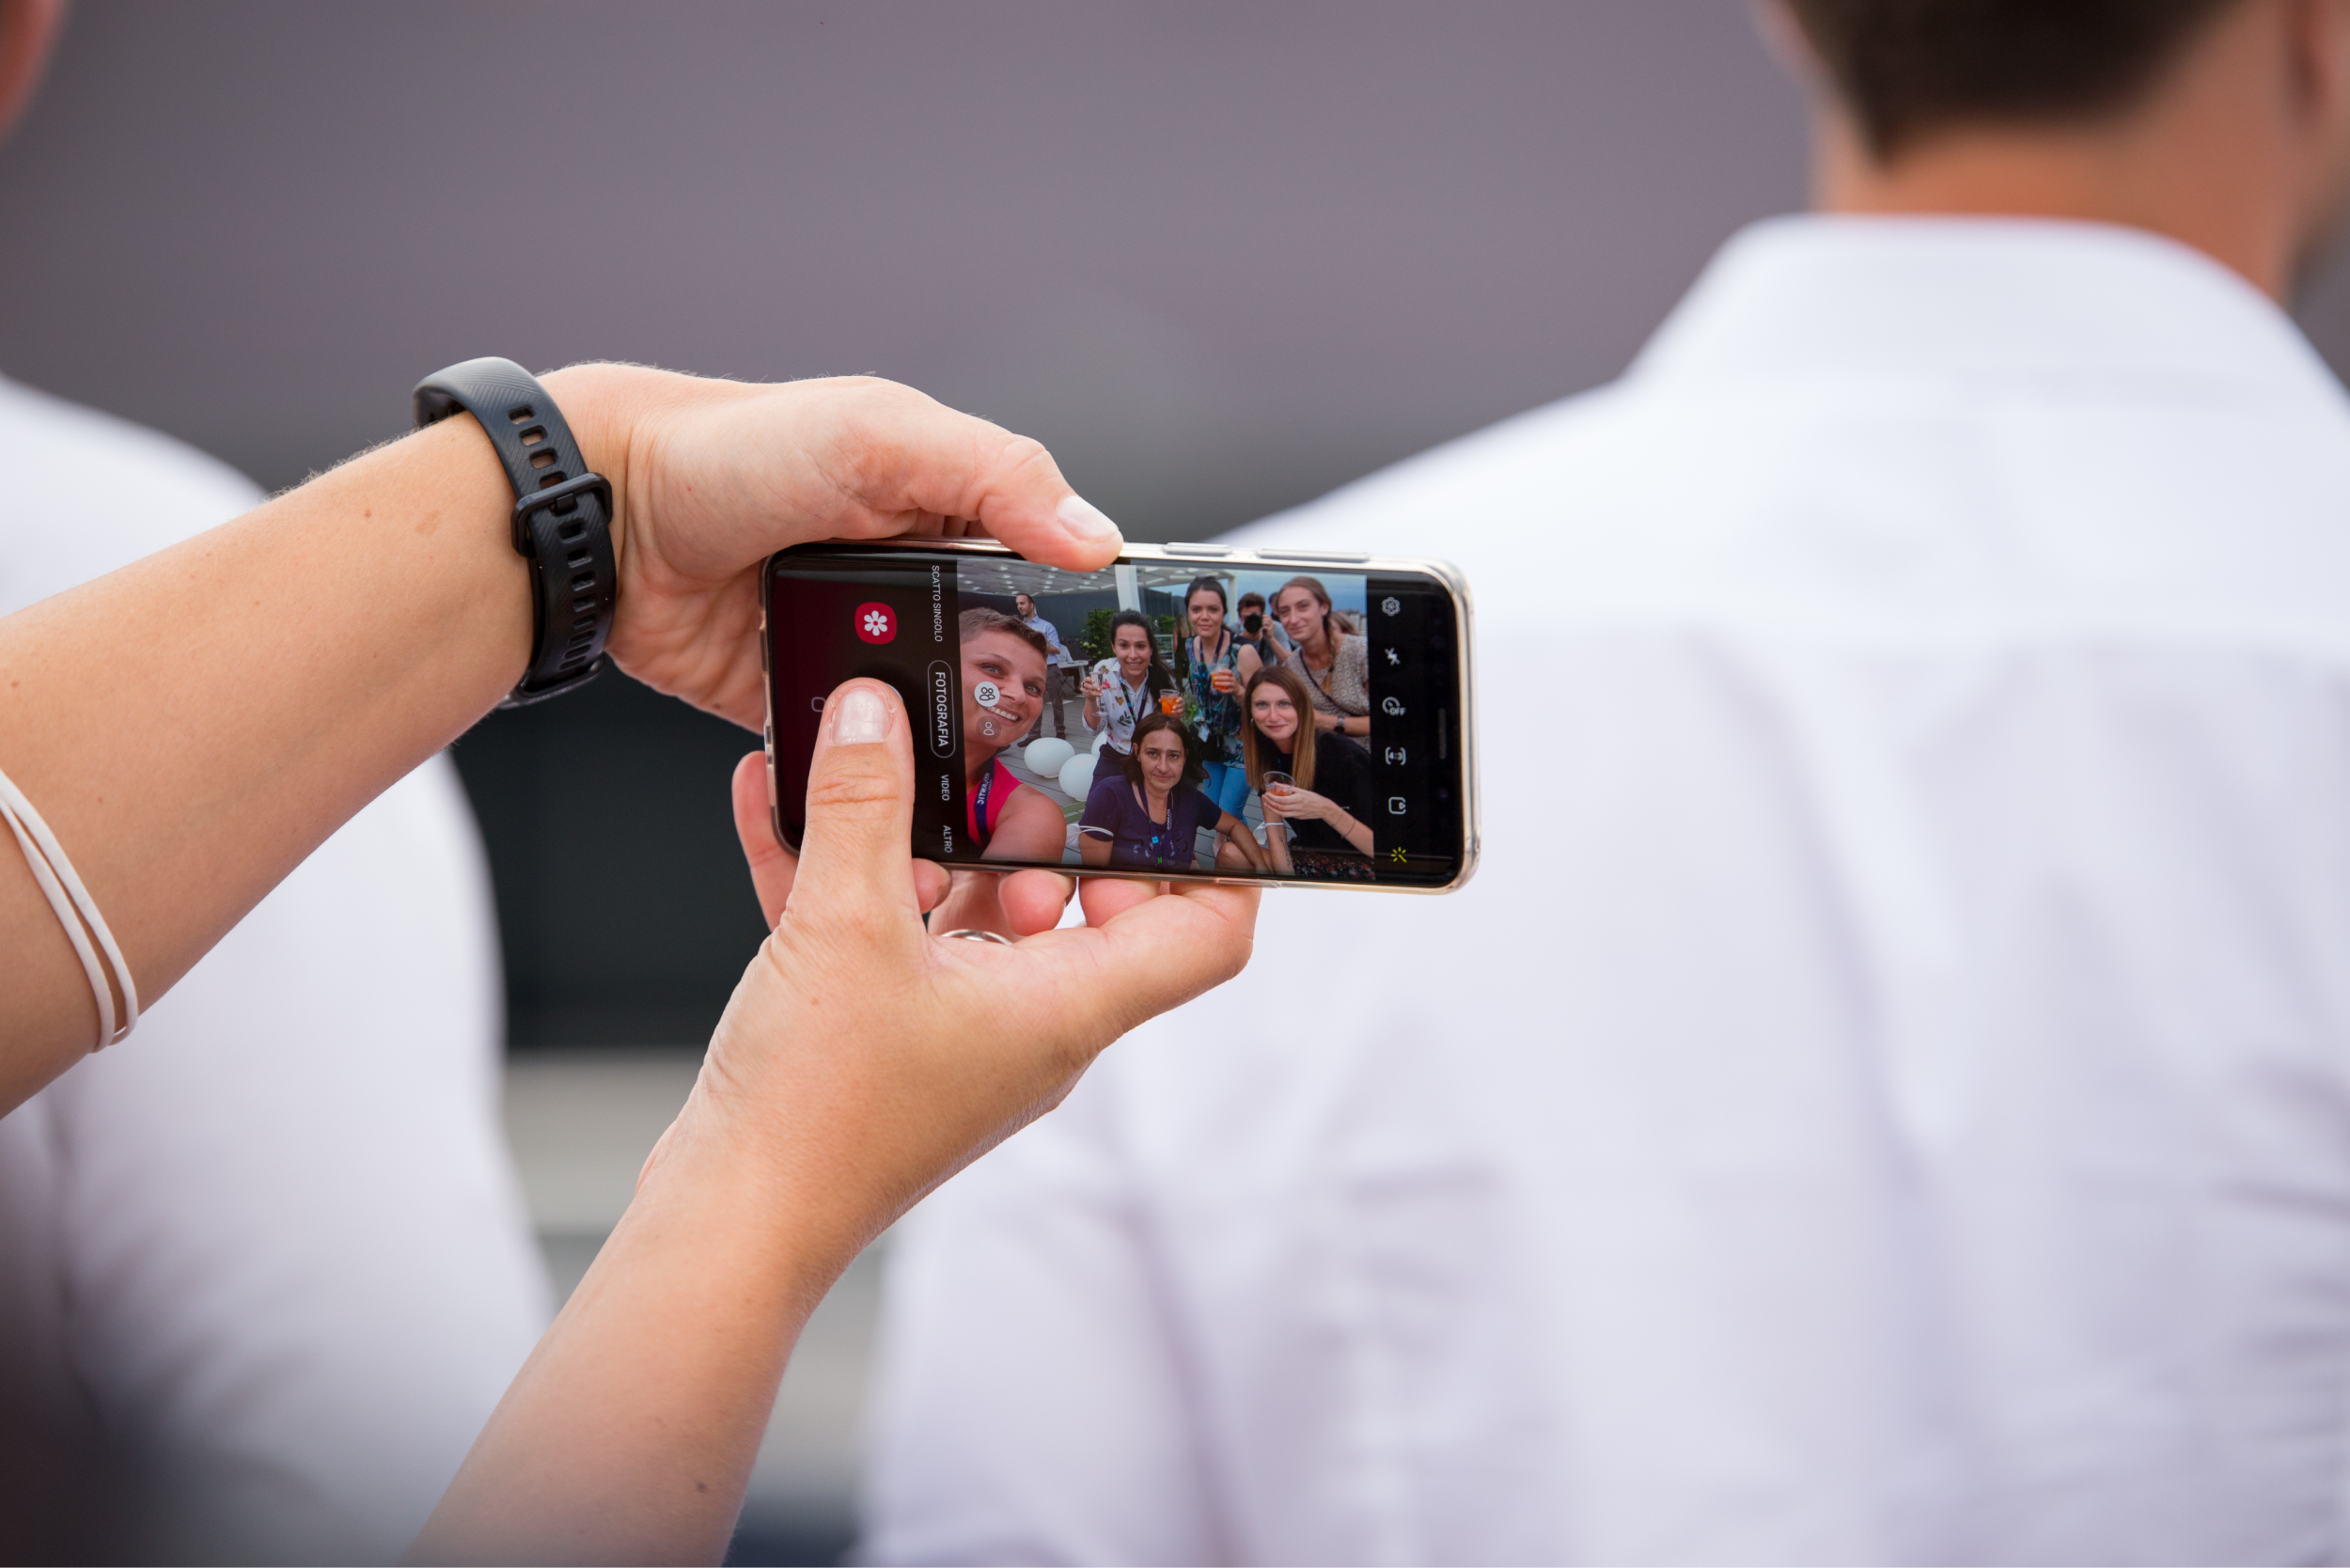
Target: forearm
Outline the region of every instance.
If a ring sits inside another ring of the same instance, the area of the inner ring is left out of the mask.
[[[158,996],[277,882],[364,804],[478,720],[519,677],[530,650],[527,568],[509,541],[509,487],[485,439],[470,418],[452,420],[374,451],[235,521],[0,622],[0,763],[48,821],[120,943],[145,1002]],[[13,1105],[90,1047],[96,1010],[63,933],[12,846],[0,855],[0,945],[21,982],[0,988],[0,1108]],[[574,420],[591,463],[604,461],[602,420]]]
[[[722,1561],[783,1370],[799,1330],[848,1258],[838,1226],[824,1231],[806,1222],[818,1207],[775,1177],[771,1163],[690,1137],[682,1121],[587,1276],[503,1399],[408,1555],[418,1561]]]

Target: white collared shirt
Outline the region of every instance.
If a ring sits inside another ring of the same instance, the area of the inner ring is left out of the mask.
[[[868,1549],[885,1561],[2268,1560],[2342,1557],[2350,1450],[2350,401],[2283,314],[2232,274],[2172,243],[2122,229],[2036,222],[1810,219],[1767,222],[1734,240],[1622,383],[1465,439],[1241,536],[1246,542],[1450,556],[1478,592],[1485,864],[1451,899],[1273,893],[1246,974],[1113,1048],[1061,1108],[957,1179],[901,1227],[873,1427]]]

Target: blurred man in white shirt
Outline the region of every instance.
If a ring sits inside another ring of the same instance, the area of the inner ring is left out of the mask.
[[[497,1122],[501,1012],[494,929],[478,840],[453,768],[443,757],[396,785],[322,845],[145,1016],[132,1039],[84,1062],[0,1121],[0,1560],[389,1561],[419,1529],[546,1321],[545,1283]],[[248,480],[164,437],[0,381],[0,615],[150,554],[260,503]],[[34,0],[0,0],[0,130],[29,88],[59,8]]]
[[[2334,219],[2350,155],[2350,4],[2326,0],[1795,0],[1787,29],[1820,65],[1819,216],[1769,222],[1736,237],[1620,384],[1483,431],[1240,536],[1245,543],[1450,555],[1478,589],[1486,859],[1475,886],[1446,901],[1307,895],[1267,915],[1246,975],[1120,1044],[1061,1108],[946,1187],[900,1231],[873,1426],[867,1551],[901,1561],[2292,1560],[2350,1554],[2350,401],[2278,304]]]
[[[1023,592],[1015,597],[1016,619],[1044,638],[1047,648],[1046,699],[1036,725],[1025,739],[1031,742],[1045,734],[1049,720],[1051,737],[1059,738],[1066,732],[1061,710],[1067,694],[1063,673],[1070,657],[1054,623],[1042,617],[1032,597]]]

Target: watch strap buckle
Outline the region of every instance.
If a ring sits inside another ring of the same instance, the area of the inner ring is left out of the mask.
[[[611,487],[603,476],[590,472],[556,483],[544,489],[524,494],[515,501],[511,514],[511,540],[516,553],[526,557],[536,557],[528,528],[531,516],[540,510],[559,510],[561,503],[573,502],[583,495],[592,495],[601,503],[607,527],[614,514]]]

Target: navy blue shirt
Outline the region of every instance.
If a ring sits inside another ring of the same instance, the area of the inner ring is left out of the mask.
[[[1196,864],[1196,835],[1200,828],[1213,828],[1221,818],[1222,808],[1198,787],[1181,787],[1170,794],[1166,823],[1153,823],[1139,797],[1137,790],[1122,774],[1098,781],[1090,791],[1080,821],[1082,840],[1101,837],[1095,830],[1105,830],[1112,836],[1111,866],[1145,869],[1193,869]]]

